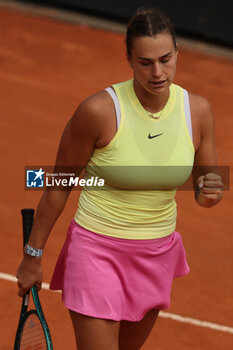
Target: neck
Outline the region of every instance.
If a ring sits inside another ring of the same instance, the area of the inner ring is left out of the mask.
[[[160,94],[154,94],[151,92],[147,90],[135,79],[134,78],[133,84],[133,88],[134,86],[135,93],[141,104],[145,110],[151,113],[157,113],[161,111],[165,106],[169,98],[170,93],[169,88],[169,87]]]

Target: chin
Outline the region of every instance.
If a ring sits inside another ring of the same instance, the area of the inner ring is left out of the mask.
[[[154,87],[148,86],[144,86],[145,90],[153,95],[154,95],[158,96],[163,94],[169,90],[170,85],[171,84],[167,82],[165,86],[161,87]]]

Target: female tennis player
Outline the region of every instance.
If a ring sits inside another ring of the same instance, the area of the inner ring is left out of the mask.
[[[61,289],[65,306],[69,309],[79,350],[139,350],[150,333],[160,310],[170,306],[170,295],[173,278],[186,275],[189,271],[181,236],[176,230],[176,207],[175,196],[176,188],[185,182],[193,169],[193,180],[197,203],[204,207],[212,207],[222,199],[222,181],[220,176],[207,167],[215,168],[217,162],[214,137],[214,123],[210,104],[202,97],[193,95],[174,83],[178,50],[173,27],[167,16],[160,10],[143,8],[128,23],[126,41],[128,61],[133,71],[133,79],[117,84],[86,99],[79,107],[65,128],[57,154],[56,165],[85,168],[87,177],[98,176],[105,179],[105,190],[82,188],[78,209],[70,225],[66,241],[58,260],[51,283],[51,289]],[[42,251],[53,226],[65,206],[70,190],[64,191],[45,191],[38,206],[30,240],[17,273],[20,297],[35,283],[39,290],[42,282],[41,261]]]

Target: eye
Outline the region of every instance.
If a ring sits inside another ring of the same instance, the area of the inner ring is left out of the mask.
[[[149,61],[140,61],[139,63],[144,66],[148,66],[152,63]]]
[[[164,63],[164,64],[169,62],[171,58],[171,56],[167,56],[169,57],[165,57],[161,59],[161,62]]]
[[[164,63],[168,63],[170,60],[170,58],[165,58],[167,59],[162,59],[161,62]]]

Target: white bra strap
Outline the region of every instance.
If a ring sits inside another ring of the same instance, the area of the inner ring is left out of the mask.
[[[109,87],[104,90],[107,91],[109,93],[113,100],[115,108],[116,113],[117,129],[118,130],[120,124],[121,116],[121,110],[118,98],[115,92],[112,88]]]
[[[184,104],[185,116],[187,125],[191,139],[193,140],[192,132],[192,128],[191,113],[190,109],[189,96],[187,90],[184,89],[183,92],[184,90]]]

